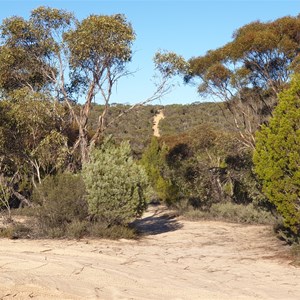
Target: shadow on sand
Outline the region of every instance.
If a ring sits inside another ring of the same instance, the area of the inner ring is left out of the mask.
[[[163,233],[177,230],[182,228],[182,224],[177,221],[176,216],[169,211],[164,207],[151,207],[149,211],[150,215],[137,220],[131,224],[143,235],[154,235]]]

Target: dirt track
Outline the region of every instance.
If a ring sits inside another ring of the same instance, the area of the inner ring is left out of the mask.
[[[148,299],[300,299],[300,269],[290,265],[286,256],[286,251],[271,234],[271,229],[266,226],[246,226],[217,222],[188,222],[165,217],[163,211],[152,208],[137,225],[145,232],[145,237],[138,241],[122,240],[118,241],[96,240],[68,241],[64,240],[57,241],[49,240],[32,241],[24,240],[0,240],[0,299]]]
[[[157,137],[160,137],[159,126],[159,122],[163,119],[165,118],[163,110],[159,110],[158,112],[159,113],[155,115],[153,119],[153,128],[152,126],[153,131],[153,135]]]

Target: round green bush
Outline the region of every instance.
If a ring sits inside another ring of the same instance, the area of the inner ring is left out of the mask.
[[[99,220],[105,222],[108,226],[115,225],[126,225],[131,222],[134,218],[141,216],[146,206],[145,195],[145,191],[149,186],[148,180],[144,169],[134,161],[130,154],[131,150],[128,142],[122,142],[119,147],[114,145],[108,140],[103,143],[100,149],[94,149],[90,156],[90,161],[83,166],[82,174],[86,187],[88,193],[87,198],[89,213],[93,215]]]

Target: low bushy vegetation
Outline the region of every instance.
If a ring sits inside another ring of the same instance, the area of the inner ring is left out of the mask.
[[[297,267],[299,267],[300,265],[300,247],[299,243],[292,245],[292,247],[291,252],[293,260],[292,264]]]
[[[210,209],[205,211],[191,207],[189,207],[182,211],[183,216],[189,220],[198,221],[196,220],[207,219],[220,220],[230,222],[242,223],[249,224],[269,224],[274,225],[275,221],[275,217],[269,212],[265,210],[255,207],[252,203],[245,205],[241,204],[237,204],[229,202],[225,202],[223,203],[216,203],[211,206]]]
[[[157,53],[154,61],[160,80],[151,99],[158,99],[168,91],[168,80],[174,75],[182,75],[185,81],[198,80],[198,93],[220,98],[220,103],[194,103],[189,105],[147,106],[137,108],[122,104],[110,103],[111,93],[118,79],[127,74],[126,64],[130,62],[135,33],[124,15],[92,15],[79,22],[72,13],[47,7],[39,7],[33,11],[28,19],[14,17],[6,19],[0,27],[1,38],[0,53],[0,209],[14,215],[10,209],[27,206],[27,213],[33,220],[32,225],[12,224],[1,229],[1,235],[11,237],[27,236],[72,237],[93,236],[117,238],[123,236],[132,237],[136,234],[129,224],[142,215],[148,201],[157,201],[177,208],[190,218],[209,217],[247,223],[269,223],[272,218],[270,212],[277,213],[282,222],[278,229],[279,235],[289,243],[299,243],[300,230],[299,113],[299,41],[300,19],[296,17],[286,17],[268,23],[255,22],[244,26],[236,31],[231,42],[202,56],[191,58],[188,62],[174,53]],[[152,138],[153,116],[161,109],[166,117],[159,124],[161,138]],[[75,99],[85,99],[83,104],[76,103]],[[113,143],[106,138],[113,135]]]
[[[161,135],[166,136],[170,136],[188,132],[194,129],[198,126],[203,124],[216,127],[216,128],[224,130],[231,130],[232,126],[230,122],[230,114],[225,108],[224,103],[213,103],[215,102],[201,103],[193,103],[195,104],[183,105],[177,104],[164,106],[164,112],[165,118],[159,122],[160,130]]]
[[[85,237],[97,238],[116,239],[135,239],[139,236],[135,229],[128,226],[118,225],[107,226],[107,224],[102,222],[96,221],[74,221],[67,225],[66,230],[63,236],[64,237],[78,239]]]
[[[150,183],[152,188],[152,193],[148,196],[150,197],[149,201],[153,201],[158,200],[167,203],[172,199],[172,192],[173,194],[172,184],[166,173],[168,170],[166,164],[166,157],[168,150],[165,145],[160,146],[158,139],[155,137],[153,137],[150,143],[143,153],[140,163],[144,168],[147,174]]]
[[[15,222],[11,222],[11,223],[3,227],[0,227],[0,237],[5,238],[13,239],[24,238],[31,238],[32,236],[32,229],[31,227],[24,224]]]
[[[117,104],[113,104],[110,108],[108,114],[108,118],[112,120],[116,119],[119,115],[124,113],[124,115],[115,122],[113,123],[107,128],[106,133],[107,136],[112,135],[116,143],[119,144],[123,141],[130,141],[130,145],[134,156],[140,158],[144,150],[150,142],[153,133],[152,130],[153,117],[157,112],[159,108],[158,106],[150,105],[146,105],[133,110],[132,112],[125,113],[130,107],[130,105]],[[97,115],[103,111],[104,107],[100,105],[94,105],[91,112],[91,116],[89,125],[92,132],[96,129],[97,119]]]
[[[136,238],[136,231],[128,226],[136,217],[140,216],[146,206],[144,194],[148,187],[147,177],[142,167],[136,164],[130,154],[131,150],[128,142],[117,146],[107,140],[100,149],[94,151],[89,162],[84,167],[82,174],[63,173],[47,177],[34,190],[32,198],[34,206],[31,210],[23,209],[23,213],[28,214],[29,210],[32,219],[37,220],[28,227],[21,225],[13,224],[1,229],[1,236],[12,238],[24,237],[28,233],[28,237],[69,238],[96,237],[117,239],[122,238]]]
[[[88,217],[88,209],[85,197],[85,187],[82,178],[78,175],[68,173],[65,173],[45,178],[41,184],[34,190],[33,196],[33,200],[36,205],[35,209],[40,229],[45,235],[49,235],[55,237],[59,237],[64,235],[67,227],[71,223],[77,221],[82,221]]]

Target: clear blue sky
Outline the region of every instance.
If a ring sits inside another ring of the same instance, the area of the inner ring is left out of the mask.
[[[238,1],[214,0],[207,1],[197,0],[192,1],[186,0],[154,0],[150,1],[140,0],[80,0],[58,0],[54,1],[22,0],[12,0],[8,1],[0,0],[1,7],[0,14],[0,21],[7,17],[14,15],[19,15],[27,18],[31,10],[41,5],[64,9],[74,12],[78,19],[82,19],[91,14],[107,14],[124,13],[132,24],[137,36],[133,48],[134,53],[133,60],[129,67],[131,71],[138,70],[133,76],[121,79],[113,95],[112,102],[127,102],[134,103],[142,100],[151,95],[154,89],[151,79],[154,73],[152,59],[155,52],[159,49],[163,49],[176,52],[187,59],[193,56],[203,55],[207,51],[221,46],[230,41],[234,30],[254,20],[270,21],[283,16],[290,15],[295,16],[300,13],[300,0],[270,0],[250,1],[242,0]],[[182,103],[190,103],[196,101],[205,101],[205,99],[200,99],[196,91],[196,87],[186,86],[178,79],[181,84],[162,100],[161,104]]]

